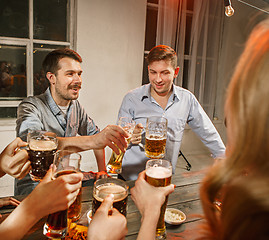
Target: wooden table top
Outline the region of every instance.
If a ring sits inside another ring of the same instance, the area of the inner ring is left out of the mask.
[[[172,183],[176,185],[175,191],[168,198],[168,207],[176,208],[179,209],[185,213],[187,217],[186,221],[182,225],[173,226],[168,224],[166,225],[167,231],[167,239],[170,240],[189,239],[187,240],[195,239],[198,233],[197,229],[199,224],[202,223],[202,209],[199,198],[199,189],[200,183],[204,175],[205,171],[187,172],[186,170],[172,176]],[[132,200],[129,192],[128,200],[127,221],[128,233],[125,240],[131,240],[136,239],[140,226],[140,214]],[[92,186],[83,187],[82,194],[82,216],[78,223],[79,224],[87,226],[87,222],[86,213],[91,209],[92,199]],[[47,218],[44,218],[39,221],[27,234],[23,239],[37,240],[48,239],[42,234],[44,224]],[[5,218],[12,209],[1,209],[0,212]],[[134,186],[134,181],[127,181],[130,189]],[[18,199],[19,197],[14,197]]]

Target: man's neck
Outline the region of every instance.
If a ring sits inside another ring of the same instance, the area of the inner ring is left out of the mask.
[[[69,106],[69,105],[71,101],[72,100],[66,100],[58,96],[55,92],[50,89],[51,93],[51,95],[53,99],[58,106],[66,107]]]
[[[170,97],[172,93],[172,88],[169,92],[162,94],[160,94],[155,91],[151,88],[151,95],[160,106],[164,109],[166,108],[169,98]]]

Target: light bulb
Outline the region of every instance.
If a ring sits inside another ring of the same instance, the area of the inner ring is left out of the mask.
[[[231,5],[227,5],[229,6],[225,6],[225,15],[228,17],[230,17],[234,15],[234,10]]]

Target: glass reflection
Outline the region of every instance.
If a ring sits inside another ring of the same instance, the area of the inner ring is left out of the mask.
[[[1,45],[0,48],[0,97],[3,99],[12,98],[12,100],[15,98],[21,99],[22,97],[26,97],[26,88],[27,84],[26,77],[26,47],[22,46]]]

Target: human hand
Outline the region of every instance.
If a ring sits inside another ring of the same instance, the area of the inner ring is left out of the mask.
[[[103,129],[100,133],[93,135],[95,136],[95,140],[97,147],[95,148],[104,148],[107,146],[111,148],[116,154],[120,154],[119,149],[124,153],[127,146],[127,143],[126,138],[130,137],[129,136],[129,134],[121,127],[117,125],[109,125]]]
[[[63,175],[59,177],[52,181],[52,168],[50,168],[46,175],[29,196],[24,200],[33,206],[31,211],[34,211],[39,218],[43,217],[49,214],[59,211],[67,209],[75,200],[78,194],[81,187],[81,182],[83,177],[83,173],[75,173]]]
[[[31,165],[30,167],[30,162],[28,159],[28,155],[27,151],[22,149],[18,151],[16,150],[26,146],[27,146],[27,143],[22,141],[20,138],[17,138],[11,142],[2,152],[0,155],[0,176],[2,176],[6,173],[16,178],[21,179],[26,176],[26,174],[30,171]]]
[[[144,128],[142,124],[140,123],[139,123],[136,125],[131,138],[131,143],[134,144],[139,144],[141,142],[142,138],[142,132]]]
[[[166,196],[173,192],[175,185],[171,184],[165,187],[155,187],[146,182],[145,177],[145,171],[142,171],[139,175],[137,181],[136,179],[135,185],[136,186],[131,189],[131,197],[133,201],[134,201],[142,216],[142,218],[147,214],[151,214],[151,215],[155,214],[155,215],[158,219],[160,214],[160,209],[165,200]]]
[[[117,240],[124,239],[124,238],[127,233],[127,221],[125,217],[121,214],[119,213],[117,209],[113,208],[112,213],[111,212],[111,207],[113,203],[114,196],[115,195],[111,194],[105,198],[103,202],[94,215],[88,229],[88,240]]]
[[[5,206],[15,206],[15,207],[19,205],[20,203],[21,202],[16,199],[11,197],[2,197],[4,198],[0,198],[0,208],[1,208]],[[0,215],[0,219],[2,217],[1,213]]]

